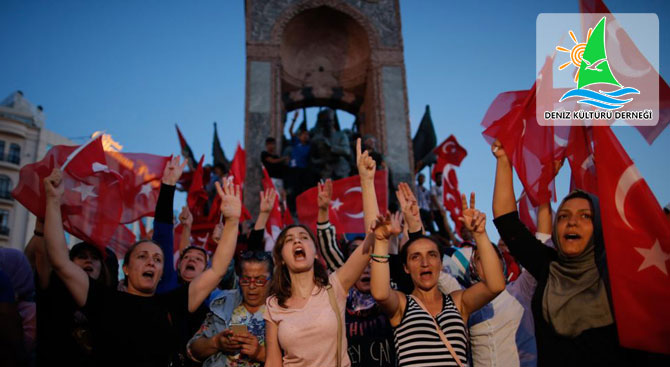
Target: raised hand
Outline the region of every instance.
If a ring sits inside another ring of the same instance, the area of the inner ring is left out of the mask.
[[[376,168],[376,162],[369,155],[367,151],[362,152],[361,145],[361,139],[358,137],[356,145],[356,160],[359,173],[361,181],[374,181],[375,172]]]
[[[465,227],[474,234],[482,234],[486,232],[485,225],[485,221],[486,217],[485,213],[480,211],[475,208],[475,193],[471,192],[470,201],[469,207],[466,200],[465,194],[461,194],[462,208],[462,216],[458,219],[464,223]]]
[[[407,223],[409,232],[416,232],[420,230],[422,226],[419,211],[418,202],[411,189],[407,183],[400,183],[396,192],[397,198],[406,223]]]
[[[62,181],[62,171],[58,168],[54,168],[49,176],[43,179],[46,194],[47,198],[60,200],[64,192],[64,185]]]
[[[277,194],[274,188],[268,188],[260,192],[260,213],[270,213],[274,205],[275,200],[277,196]]]
[[[323,183],[319,182],[317,186],[318,194],[318,206],[319,210],[323,210],[327,211],[330,205],[332,197],[332,180],[328,179]]]
[[[221,199],[221,206],[220,208],[223,215],[226,220],[239,220],[241,213],[241,194],[239,185],[235,185],[230,181],[224,180],[223,187],[219,182],[215,182],[216,189],[218,194]]]
[[[492,153],[496,159],[503,158],[507,157],[506,153],[502,146],[502,143],[497,139],[492,143],[491,148]]]
[[[178,218],[180,223],[185,226],[190,228],[192,225],[193,221],[193,217],[190,211],[187,206],[183,206]]]
[[[187,163],[187,159],[180,163],[180,156],[178,155],[171,158],[167,163],[164,170],[162,179],[162,183],[167,184],[165,185],[175,186],[181,175],[185,166]]]
[[[394,233],[392,226],[391,218],[391,214],[387,212],[385,216],[378,215],[375,221],[371,226],[371,230],[374,234],[376,240],[388,240]]]
[[[401,211],[396,211],[396,212],[390,215],[390,226],[391,236],[398,236],[403,230],[403,216]]]

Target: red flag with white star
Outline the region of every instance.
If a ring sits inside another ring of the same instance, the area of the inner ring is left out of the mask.
[[[12,193],[13,197],[39,218],[44,218],[45,204],[44,178],[49,175],[54,167],[62,167],[69,162],[63,169],[63,183],[65,190],[62,200],[61,209],[64,229],[79,239],[96,245],[102,249],[110,244],[111,240],[118,237],[118,230],[123,209],[122,202],[122,180],[118,173],[109,170],[106,161],[101,160],[97,147],[92,147],[90,143],[82,146],[56,146],[49,150],[42,160],[25,166],[21,168],[19,182]],[[90,149],[94,150],[90,155],[85,153]]]
[[[123,211],[120,219],[121,223],[131,223],[145,216],[153,216],[161,184],[164,168],[171,157],[142,153],[126,153],[111,151],[106,151],[105,154],[107,164],[110,170],[119,174],[122,179],[122,195]]]
[[[360,185],[360,177],[357,175],[337,180],[332,182],[333,188],[330,216],[339,233],[365,233],[364,224],[364,219],[361,188]],[[296,200],[297,212],[300,222],[309,226],[316,229],[318,211],[317,199],[318,195],[317,187],[313,187],[298,196]],[[387,171],[381,170],[375,172],[374,184],[380,213],[385,213],[387,209]]]
[[[670,275],[668,269],[670,262],[670,227],[661,208],[647,184],[609,127],[593,127],[597,181],[613,304],[621,346],[659,353],[670,354],[670,315],[667,310],[670,303]]]

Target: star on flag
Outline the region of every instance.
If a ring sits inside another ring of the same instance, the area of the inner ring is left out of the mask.
[[[337,211],[343,204],[343,202],[338,198],[337,198],[331,202],[331,206],[333,210]]]
[[[72,190],[80,193],[81,199],[82,202],[86,200],[89,197],[97,197],[98,195],[94,193],[94,188],[92,185],[80,184],[72,189]]]
[[[656,239],[655,243],[650,249],[644,248],[635,247],[635,250],[642,255],[644,259],[642,263],[638,269],[638,272],[650,267],[655,266],[667,276],[668,274],[666,265],[666,261],[670,259],[670,254],[664,252],[659,243],[658,239]]]

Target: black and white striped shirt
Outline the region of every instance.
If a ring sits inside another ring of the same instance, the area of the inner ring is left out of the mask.
[[[431,315],[420,307],[411,296],[407,295],[407,303],[404,315],[399,325],[394,328],[394,335],[398,366],[402,367],[409,366],[416,367],[423,366],[427,367],[444,366],[458,366],[437,332]],[[467,366],[467,340],[464,322],[450,295],[443,295],[443,304],[442,311],[436,316],[437,322],[464,366]]]

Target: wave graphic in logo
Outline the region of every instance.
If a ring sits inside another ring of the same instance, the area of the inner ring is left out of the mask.
[[[614,97],[622,97],[631,94],[640,94],[639,90],[630,87],[626,87],[612,92],[605,92],[601,91],[597,92],[587,89],[574,89],[569,91],[562,96],[559,102],[571,97],[587,98],[576,102],[590,105],[609,110],[615,110],[623,107],[626,103],[631,102],[634,98],[624,99],[618,99]]]

